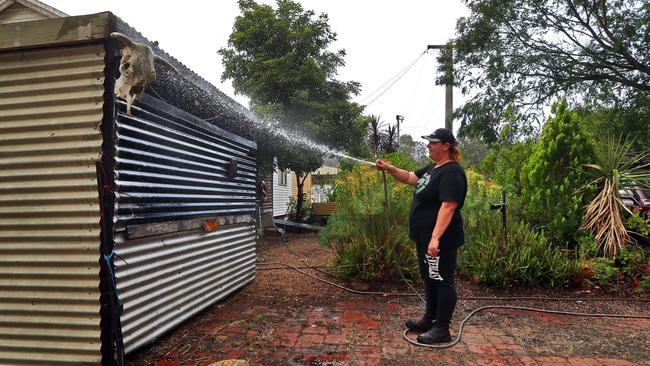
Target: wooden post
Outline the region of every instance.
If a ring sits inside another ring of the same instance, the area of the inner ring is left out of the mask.
[[[446,67],[447,74],[447,78],[445,98],[445,128],[453,132],[453,50],[453,44],[447,44],[445,45],[428,45],[426,49],[437,49],[446,50],[448,49],[451,54],[452,59],[450,61],[451,64]]]

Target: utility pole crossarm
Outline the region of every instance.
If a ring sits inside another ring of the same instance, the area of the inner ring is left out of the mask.
[[[440,49],[453,48],[453,45],[451,44],[444,44],[442,45],[429,45],[427,46],[427,50],[434,49]]]

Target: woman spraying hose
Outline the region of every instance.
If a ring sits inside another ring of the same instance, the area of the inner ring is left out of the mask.
[[[425,332],[417,337],[418,342],[429,344],[451,342],[449,326],[455,308],[457,297],[454,281],[454,274],[456,266],[457,250],[464,242],[463,224],[460,210],[463,206],[467,190],[467,181],[464,170],[459,164],[460,152],[456,146],[457,142],[452,133],[448,130],[442,128],[435,130],[432,134],[422,137],[429,141],[428,145],[429,157],[436,162],[414,172],[400,169],[381,160],[377,160],[376,165],[379,170],[387,171],[400,182],[416,186],[411,207],[409,221],[409,236],[415,242],[420,274],[424,283],[426,303],[424,316],[418,320],[407,320],[405,324],[408,329]]]

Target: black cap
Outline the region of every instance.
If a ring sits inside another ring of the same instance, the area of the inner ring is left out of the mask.
[[[453,145],[457,145],[457,142],[451,131],[444,128],[439,128],[432,132],[434,133],[421,137],[431,142],[438,142],[449,143]]]

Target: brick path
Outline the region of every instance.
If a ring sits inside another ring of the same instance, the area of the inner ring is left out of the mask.
[[[467,325],[461,342],[452,348],[435,350],[416,347],[408,344],[402,338],[402,316],[405,306],[395,300],[377,301],[350,295],[350,299],[339,301],[332,306],[296,308],[276,308],[255,303],[245,291],[214,307],[216,315],[208,321],[198,321],[192,327],[199,338],[193,339],[191,344],[178,340],[174,335],[163,341],[164,354],[144,356],[146,364],[161,366],[206,365],[222,359],[239,358],[248,360],[254,365],[494,365],[572,365],[576,366],[601,365],[650,365],[650,361],[635,363],[626,360],[606,357],[531,356],[529,351],[516,339],[502,329],[480,325]],[[644,320],[626,321],[626,327],[636,326],[650,331],[650,321]],[[545,315],[550,321],[555,315]],[[561,316],[557,316],[556,321],[561,321]]]
[[[430,349],[413,346],[402,340],[403,319],[420,316],[421,308],[420,299],[354,295],[290,271],[259,271],[253,283],[220,304],[214,305],[148,347],[127,358],[127,365],[177,366],[208,365],[219,360],[238,358],[248,360],[253,365],[335,366],[352,365],[581,365],[637,365],[650,366],[650,320],[600,318],[596,319],[506,310],[496,310],[479,315],[466,324],[461,342],[452,348]],[[487,303],[459,303],[454,320],[452,334],[457,330],[459,320],[472,310]],[[314,242],[292,242],[292,248],[306,255],[322,249]],[[637,314],[650,314],[650,303],[629,305],[627,309],[611,308]],[[565,304],[555,306],[578,311],[589,311],[590,304]],[[284,247],[276,245],[265,252],[268,261],[272,261]],[[552,306],[541,302],[538,307]]]

